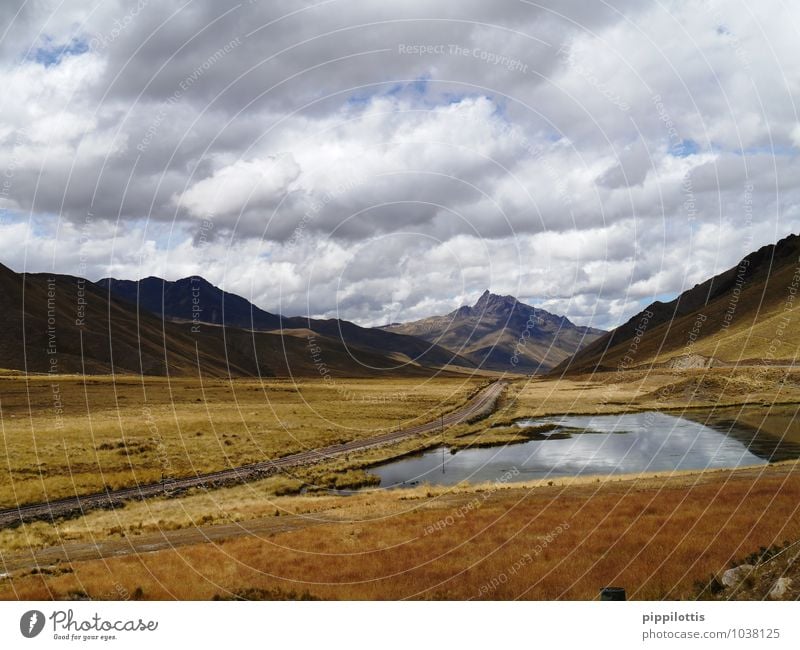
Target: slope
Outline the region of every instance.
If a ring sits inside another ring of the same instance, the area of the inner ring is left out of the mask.
[[[800,330],[797,326],[800,282],[800,236],[790,235],[776,244],[766,246],[748,255],[735,266],[684,292],[669,303],[655,302],[624,324],[600,338],[554,369],[554,373],[633,367],[648,364],[661,364],[677,367],[740,363],[791,363],[796,358],[800,341]]]
[[[401,368],[409,363],[433,367],[443,367],[450,364],[471,368],[475,367],[473,363],[439,346],[418,338],[373,328],[365,328],[348,321],[336,319],[317,319],[276,315],[261,309],[242,297],[222,290],[200,277],[194,276],[175,281],[169,281],[155,277],[134,281],[105,278],[96,283],[112,295],[162,319],[218,325],[226,327],[278,332],[282,330],[310,330],[343,346],[354,358],[352,363],[374,367],[376,355],[384,358],[377,367],[381,369]],[[362,351],[370,352],[371,358],[364,357]]]
[[[498,296],[487,290],[473,306],[463,306],[449,314],[407,323],[396,323],[384,327],[387,331],[412,335],[445,347],[466,357],[484,369],[524,373],[538,373],[547,371],[602,334],[602,330],[574,325],[569,319],[523,303],[511,296]]]
[[[84,279],[65,275],[18,274],[0,264],[0,368],[42,373],[126,373],[152,375],[205,376],[317,376],[326,373],[336,376],[429,376],[434,370],[410,363],[400,367],[393,358],[360,348],[349,348],[338,341],[324,336],[306,337],[247,331],[239,329],[165,321],[124,301],[109,296],[107,291]]]

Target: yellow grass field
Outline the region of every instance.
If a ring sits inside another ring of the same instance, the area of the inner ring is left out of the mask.
[[[274,500],[270,507],[280,507],[284,530],[254,520],[252,534],[242,522],[240,533],[226,540],[198,543],[207,533],[171,537],[167,549],[144,553],[161,535],[145,535],[120,540],[109,555],[130,552],[124,557],[58,563],[47,569],[14,571],[12,577],[0,582],[0,598],[205,599],[239,594],[251,598],[398,599],[596,599],[600,586],[623,585],[632,599],[697,598],[699,585],[754,550],[800,538],[800,467],[793,461],[759,469],[689,473],[672,476],[583,480],[517,486],[444,489],[419,489],[344,497],[286,497]],[[285,507],[295,507],[300,517],[289,514]],[[112,512],[91,516],[108,519]]]
[[[636,599],[695,597],[698,584],[757,548],[800,539],[800,466],[792,461],[759,468],[655,476],[557,480],[541,483],[419,488],[338,496],[323,491],[298,494],[300,487],[367,485],[370,464],[443,443],[456,447],[525,440],[511,425],[515,419],[565,413],[602,413],[715,406],[748,404],[774,416],[758,418],[748,410],[749,425],[764,426],[765,435],[796,437],[791,411],[800,401],[800,373],[785,369],[718,369],[612,373],[563,379],[520,378],[510,382],[495,412],[483,420],[298,471],[242,485],[130,503],[118,510],[98,511],[55,523],[35,522],[0,531],[0,552],[9,575],[0,579],[0,598],[203,598],[240,596],[255,598],[595,598],[600,585],[622,583]],[[63,427],[54,427],[52,378],[0,377],[3,438],[2,494],[6,504],[143,481],[157,481],[166,466],[173,475],[221,468],[369,435],[403,424],[430,420],[466,401],[488,379],[384,380],[342,380],[334,388],[321,381],[215,381],[202,386],[189,380],[59,377]]]
[[[402,426],[429,421],[461,404],[487,379],[462,379],[334,380],[210,380],[201,384],[197,380],[129,377],[25,377],[6,375],[0,377],[0,508],[102,490],[105,486],[116,488],[222,469],[360,438]]]

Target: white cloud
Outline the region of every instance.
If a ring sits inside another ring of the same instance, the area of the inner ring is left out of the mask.
[[[477,297],[486,288],[532,300],[581,322],[611,326],[654,297],[672,294],[734,264],[746,252],[800,228],[800,116],[800,60],[795,54],[799,7],[722,1],[655,3],[620,1],[613,5],[560,0],[552,2],[333,2],[296,10],[294,2],[190,4],[150,3],[134,16],[127,4],[106,1],[92,10],[56,2],[27,3],[0,45],[4,91],[0,104],[0,171],[2,175],[0,260],[13,266],[78,272],[81,250],[89,277],[202,274],[274,311],[344,316],[372,324],[445,312]],[[524,70],[495,65],[474,55],[475,48],[524,63]],[[439,53],[414,57],[400,52],[404,44],[445,44]],[[215,225],[207,245],[200,246],[200,220],[212,214]],[[241,42],[197,75],[196,69],[236,37]],[[89,51],[58,55],[60,46],[91,44]],[[88,212],[93,215],[90,242],[79,243]]]
[[[282,155],[247,161],[239,160],[216,171],[209,177],[197,182],[181,195],[175,196],[174,200],[176,204],[187,209],[194,217],[224,216],[237,218],[244,210],[255,208],[274,208],[289,189],[290,184],[299,176],[299,168],[291,155]]]

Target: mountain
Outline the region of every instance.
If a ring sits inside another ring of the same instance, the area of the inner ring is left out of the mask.
[[[742,259],[737,265],[684,292],[668,304],[656,301],[625,323],[597,340],[554,369],[554,373],[626,368],[645,365],[662,365],[670,367],[697,367],[738,363],[793,363],[800,348],[800,329],[797,325],[800,285],[800,236],[790,235],[776,244],[765,246]]]
[[[565,318],[520,302],[515,297],[492,294],[487,290],[473,306],[463,306],[444,316],[436,316],[412,322],[384,326],[387,331],[415,336],[445,347],[465,357],[484,369],[524,373],[528,374],[545,372],[569,357],[577,350],[601,336],[605,331],[576,325]]]
[[[100,280],[95,284],[110,291],[113,296],[138,305],[143,309],[160,317],[174,320],[191,321],[196,317],[202,322],[216,324],[245,329],[268,330],[281,329],[283,318],[258,308],[244,298],[217,288],[200,276],[189,277],[175,281],[168,281],[152,276],[136,281],[105,278]]]
[[[306,331],[256,332],[230,327],[165,320],[109,294],[108,289],[81,278],[63,275],[17,273],[0,264],[0,368],[42,373],[127,374],[224,377],[231,376],[259,376],[274,377],[297,376],[430,376],[438,370],[415,363],[398,364],[398,356],[344,343],[340,339]]]
[[[339,343],[352,353],[353,363],[374,366],[374,359],[362,358],[360,349],[387,358],[377,368],[392,369],[408,363],[433,367],[452,365],[473,368],[476,364],[441,347],[415,337],[372,328],[364,328],[348,321],[336,319],[314,319],[303,317],[286,317],[265,311],[240,296],[224,291],[197,275],[175,281],[169,281],[155,277],[134,281],[105,278],[96,283],[112,296],[139,308],[139,312],[147,312],[167,321],[201,323],[248,330],[282,332],[311,332]]]

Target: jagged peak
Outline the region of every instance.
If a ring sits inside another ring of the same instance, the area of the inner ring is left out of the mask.
[[[487,288],[474,305],[472,309],[481,310],[500,307],[511,308],[519,302],[515,297],[508,295],[505,296],[491,293]]]

